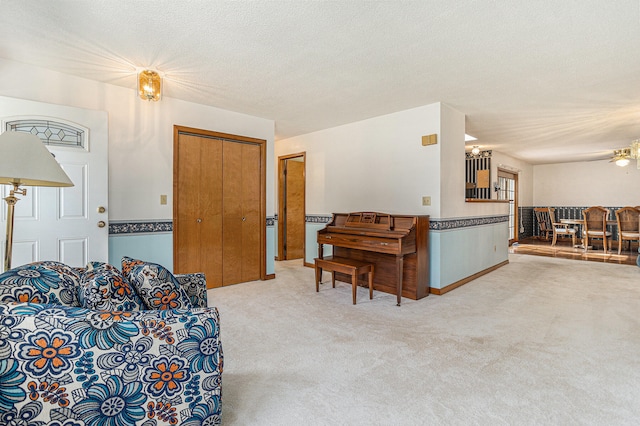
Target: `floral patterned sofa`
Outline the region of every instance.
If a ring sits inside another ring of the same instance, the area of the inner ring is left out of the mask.
[[[0,425],[59,426],[183,425],[188,426],[215,425],[221,423],[221,381],[223,358],[219,332],[219,316],[216,308],[207,306],[204,274],[173,275],[162,266],[124,257],[121,271],[109,264],[93,262],[85,268],[73,268],[58,262],[39,262],[15,268],[0,274]]]

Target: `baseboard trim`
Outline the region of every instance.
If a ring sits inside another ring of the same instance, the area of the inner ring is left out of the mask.
[[[441,289],[434,288],[430,288],[429,294],[442,295],[463,285],[495,270],[499,268],[508,264],[510,260],[506,260],[502,262],[472,275],[461,280],[455,282]],[[304,262],[304,266],[314,268],[315,264]]]
[[[476,273],[472,275],[461,280],[455,282],[441,289],[434,288],[430,288],[430,294],[442,295],[463,285],[495,270],[499,268],[508,264],[510,260],[506,260],[502,262],[491,267]]]
[[[265,280],[269,280],[274,279],[276,278],[276,274],[275,273],[273,274],[268,274],[265,276]]]

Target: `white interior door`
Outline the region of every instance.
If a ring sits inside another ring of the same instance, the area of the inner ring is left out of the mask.
[[[74,187],[62,188],[27,187],[27,196],[18,196],[19,200],[15,207],[12,267],[39,260],[56,260],[72,266],[84,266],[89,260],[108,261],[108,121],[106,112],[57,105],[4,97],[0,97],[1,132],[9,130],[37,133],[73,182]],[[0,224],[2,232],[2,256],[4,259],[6,219],[6,202],[2,201],[2,211]],[[8,195],[10,188],[6,185],[1,185],[3,198]]]

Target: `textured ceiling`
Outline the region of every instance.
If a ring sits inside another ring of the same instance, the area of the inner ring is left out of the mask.
[[[135,89],[135,68],[155,68],[166,75],[163,95],[275,120],[276,140],[436,102],[444,102],[467,115],[466,129],[483,148],[494,149],[535,164],[610,158],[613,149],[624,147],[640,135],[640,13],[638,0],[547,0],[502,2],[469,0],[377,1],[131,1],[0,0],[0,57]]]

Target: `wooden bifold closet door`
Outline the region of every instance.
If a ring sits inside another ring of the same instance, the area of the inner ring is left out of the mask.
[[[208,288],[255,280],[263,278],[264,215],[262,181],[263,168],[262,149],[260,144],[186,132],[177,129],[174,144],[174,272],[180,273],[205,272]]]

